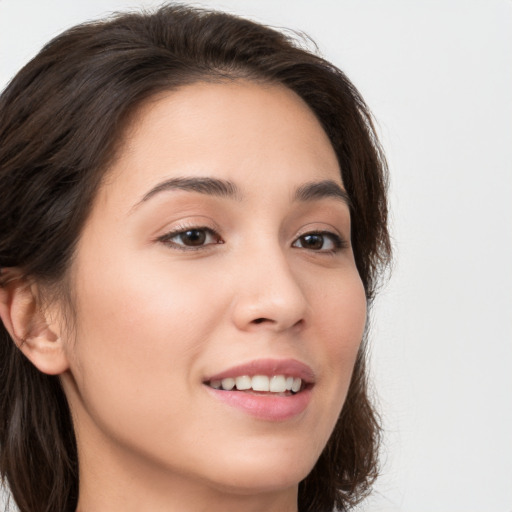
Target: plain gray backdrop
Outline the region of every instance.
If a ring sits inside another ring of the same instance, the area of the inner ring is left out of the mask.
[[[391,215],[395,254],[394,270],[375,307],[371,335],[372,369],[385,427],[382,474],[373,497],[361,509],[368,512],[512,512],[512,56],[512,0],[288,0],[227,0],[194,2],[198,5],[227,9],[277,27],[288,27],[305,31],[318,43],[321,53],[344,70],[360,90],[375,114],[391,168]],[[154,6],[162,2],[116,0],[0,0],[0,88],[51,38],[69,26],[119,9]]]

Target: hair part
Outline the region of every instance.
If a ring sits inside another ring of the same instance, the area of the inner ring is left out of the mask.
[[[296,38],[234,15],[170,4],[152,13],[128,13],[74,27],[51,41],[17,74],[0,97],[0,267],[14,267],[38,282],[70,291],[66,278],[81,231],[98,189],[121,146],[128,123],[145,101],[164,91],[172,91],[197,82],[243,79],[283,85],[298,94],[314,112],[327,134],[338,157],[344,184],[351,201],[352,245],[357,266],[370,306],[382,270],[390,260],[390,243],[387,228],[387,166],[373,126],[371,114],[357,90],[340,70],[304,48]],[[40,373],[17,349],[4,327],[0,324],[0,475],[6,480],[21,512],[75,511],[78,495],[78,464],[76,444],[69,407],[57,377]],[[368,396],[364,342],[355,366],[346,401],[333,434],[315,467],[299,486],[299,511],[308,512],[319,510],[346,510],[366,495],[377,473],[377,453],[380,429],[378,419]]]

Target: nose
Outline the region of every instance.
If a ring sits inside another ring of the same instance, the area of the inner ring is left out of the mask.
[[[234,323],[238,329],[246,331],[257,329],[269,329],[275,332],[280,332],[294,327],[298,327],[304,324],[308,305],[304,291],[301,287],[298,277],[294,274],[286,257],[281,251],[275,251],[271,254],[267,253],[255,255],[241,267],[240,271],[236,272],[237,280],[235,287],[232,313]]]

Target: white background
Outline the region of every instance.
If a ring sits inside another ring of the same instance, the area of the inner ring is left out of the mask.
[[[382,473],[374,498],[363,507],[366,512],[512,512],[512,45],[512,0],[289,0],[226,0],[194,2],[198,5],[224,8],[272,25],[303,30],[316,40],[323,54],[348,73],[375,113],[391,167],[392,228],[396,259],[392,277],[376,305],[372,334],[372,365],[386,430]],[[111,0],[0,0],[0,88],[44,43],[68,26],[125,7],[151,6],[161,2]]]

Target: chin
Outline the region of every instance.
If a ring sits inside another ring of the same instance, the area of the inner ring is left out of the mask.
[[[270,493],[289,488],[296,488],[300,482],[309,474],[316,462],[316,458],[305,456],[298,448],[292,457],[289,453],[278,456],[275,452],[267,457],[258,456],[241,458],[226,464],[216,466],[214,478],[218,489],[241,495],[259,493]]]
[[[298,485],[307,475],[309,471],[302,473],[294,471],[288,471],[286,475],[279,471],[268,470],[266,475],[252,471],[241,471],[227,481],[219,482],[214,483],[214,487],[218,490],[226,493],[244,496],[245,495],[264,494],[276,492],[280,492],[287,489],[295,489]]]

